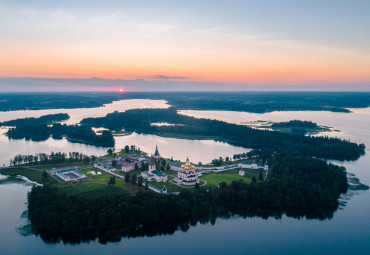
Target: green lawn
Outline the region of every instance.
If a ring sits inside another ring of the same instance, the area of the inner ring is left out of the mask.
[[[226,171],[218,173],[213,172],[202,176],[199,178],[207,182],[206,188],[207,187],[214,186],[218,186],[219,181],[223,181],[227,183],[227,184],[231,184],[232,181],[239,181],[241,178],[244,182],[249,183],[251,183],[251,180],[254,175],[258,181],[258,177],[260,170],[261,169],[244,169],[245,173],[245,176],[240,176],[239,173],[239,169],[234,169],[232,170]],[[264,174],[264,171],[261,172]]]
[[[69,183],[58,184],[57,186],[61,188],[70,194],[87,194],[96,196],[100,194],[108,193],[108,190],[113,190],[115,194],[121,192],[123,193],[127,191],[131,193],[137,193],[139,190],[138,186],[126,183],[122,180],[116,178],[116,183],[114,187],[108,187],[107,184],[111,176],[108,174],[101,171],[102,175],[94,175],[87,172],[99,170],[92,168],[88,168],[80,171],[81,172],[91,179],[73,184]],[[120,191],[116,189],[122,190]]]
[[[252,177],[255,176],[258,182],[258,180],[259,172],[262,171],[264,177],[265,173],[263,170],[259,169],[244,169],[245,173],[245,175],[240,177],[239,173],[239,169],[233,169],[231,170],[230,170],[218,173],[214,173],[214,172],[201,176],[200,179],[206,181],[207,183],[204,187],[217,186],[219,182],[219,181],[223,181],[227,183],[227,184],[231,184],[232,181],[239,181],[241,178],[244,182],[248,183],[251,183]]]
[[[93,197],[108,196],[126,194],[127,192],[127,191],[121,188],[114,186],[106,186],[100,189],[95,189],[78,193],[78,195],[82,195],[85,197]]]
[[[141,172],[143,171],[140,170],[134,170],[129,172],[130,176],[134,174],[136,174],[137,177],[141,176]],[[126,174],[127,173],[120,170],[116,171],[115,172],[115,173],[124,177]]]
[[[72,163],[70,164],[53,165],[36,165],[32,166],[32,165],[29,167],[35,168],[41,170],[50,170],[56,168],[54,169],[69,167],[73,167],[77,166],[80,167],[84,167],[89,166],[84,164],[78,163]]]

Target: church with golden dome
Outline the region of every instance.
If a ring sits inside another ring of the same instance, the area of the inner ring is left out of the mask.
[[[190,165],[189,158],[187,158],[186,163],[183,165],[181,165],[181,170],[178,170],[178,175],[177,180],[176,180],[178,184],[184,185],[188,186],[197,184],[199,181],[197,173],[195,171],[195,166],[191,164]]]

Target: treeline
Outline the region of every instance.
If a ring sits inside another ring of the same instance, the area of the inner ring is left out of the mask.
[[[111,132],[107,130],[103,131],[101,135],[96,134],[90,127],[85,126],[60,124],[61,123],[56,123],[51,126],[45,124],[39,125],[19,125],[14,128],[8,129],[7,136],[12,139],[22,139],[24,138],[28,140],[39,141],[45,141],[51,136],[55,139],[62,139],[63,136],[66,136],[68,141],[82,143],[106,147],[114,147],[115,143],[114,137]]]
[[[14,93],[0,94],[0,111],[22,110],[31,109],[51,109],[82,108],[99,107],[116,100],[129,99],[138,99],[165,100],[171,105],[175,106],[179,109],[190,110],[216,110],[239,111],[262,113],[276,111],[299,111],[306,110],[319,111],[350,112],[347,108],[362,108],[370,106],[370,93],[362,92],[272,92],[242,92],[237,92],[145,92],[126,92],[122,94],[113,92],[108,92],[60,93]],[[91,80],[85,80],[86,84],[93,82],[99,82],[98,78]],[[111,85],[116,86],[116,81]]]
[[[54,122],[64,121],[69,119],[70,117],[68,114],[64,113],[58,113],[60,114],[55,114],[45,115],[38,118],[25,118],[13,120],[2,122],[1,121],[0,126],[29,126],[34,125],[51,124]]]
[[[76,152],[69,152],[68,154],[63,152],[51,152],[50,154],[42,153],[37,153],[33,155],[17,155],[12,159],[10,159],[10,165],[16,166],[14,165],[29,164],[48,164],[65,163],[82,162],[87,163],[95,161],[97,157],[92,155],[93,156],[89,156],[82,153]]]
[[[245,153],[235,154],[234,153],[233,158],[234,160],[247,159],[254,158],[258,157],[264,159],[268,158],[275,153],[274,152],[274,151],[267,149],[262,150],[258,149],[254,149],[250,151]]]
[[[83,108],[100,107],[104,104],[108,104],[113,102],[122,98],[122,94],[109,92],[101,92],[84,92],[83,93],[77,92],[61,92],[39,93],[4,93],[0,94],[0,111],[30,110],[53,109],[60,109]]]
[[[178,195],[164,195],[151,192],[142,191],[134,195],[129,194],[97,197],[87,197],[80,195],[68,196],[63,191],[48,186],[40,187],[34,187],[28,196],[28,215],[33,225],[40,231],[64,232],[101,231],[113,229],[122,230],[126,233],[134,234],[147,226],[159,223],[163,225],[176,223],[187,226],[192,222],[199,222],[208,221],[227,214],[248,215],[253,212],[258,216],[264,210],[275,212],[275,216],[284,213],[291,216],[294,211],[297,218],[303,216],[323,219],[332,217],[333,213],[338,207],[338,197],[347,191],[347,181],[345,168],[329,164],[324,161],[307,157],[294,157],[286,155],[278,155],[270,160],[270,167],[269,180],[250,184],[241,181],[234,181],[229,185],[222,183],[219,188],[204,189],[200,188],[194,191],[184,190]]]
[[[123,99],[155,99],[166,100],[168,104],[174,106],[178,109],[189,110],[215,110],[238,111],[260,113],[279,111],[316,111],[351,112],[346,108],[361,108],[370,106],[370,93],[348,92],[256,92],[242,92],[169,92],[165,93],[145,92],[128,92],[123,94]]]
[[[318,126],[317,124],[310,121],[290,120],[292,121],[285,122],[281,122],[272,124],[271,127],[276,128],[285,128],[283,127],[289,128],[293,127],[304,128],[317,128]]]
[[[145,109],[129,110],[122,113],[115,112],[101,118],[90,118],[82,120],[81,124],[97,127],[104,127],[113,130],[119,130],[134,131],[140,133],[148,133],[162,136],[191,137],[203,136],[206,137],[211,137],[231,143],[235,145],[257,149],[281,150],[288,149],[297,152],[305,156],[313,156],[326,159],[349,160],[355,160],[365,153],[365,144],[358,144],[336,138],[306,136],[299,134],[288,134],[275,131],[259,130],[242,125],[232,124],[216,120],[202,119],[181,115],[177,113],[176,109],[171,108],[169,109]],[[174,124],[183,124],[172,126],[153,126],[150,124],[158,121]]]

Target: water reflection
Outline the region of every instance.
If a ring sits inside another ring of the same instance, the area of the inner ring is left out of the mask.
[[[224,157],[228,156],[231,157],[235,154],[251,151],[250,150],[242,147],[234,146],[224,142],[209,140],[196,140],[182,139],[162,137],[154,135],[148,135],[133,133],[131,135],[115,137],[116,145],[116,149],[123,149],[125,145],[136,145],[143,151],[153,153],[156,145],[158,146],[160,154],[164,157],[168,158],[172,157],[177,160],[185,161],[187,157],[194,163],[202,162],[203,163],[208,163],[212,161],[212,159],[219,158],[220,156]]]
[[[132,228],[118,229],[106,231],[100,231],[73,233],[55,233],[44,231],[40,232],[36,232],[30,225],[26,225],[20,229],[24,231],[20,234],[26,236],[33,235],[40,236],[45,243],[51,243],[55,244],[60,243],[76,245],[76,244],[89,243],[92,241],[98,240],[99,243],[104,244],[115,242],[120,242],[124,239],[143,237],[157,237],[167,235],[172,235],[177,232],[181,232],[185,233],[199,224],[202,225],[215,225],[218,220],[241,219],[253,218],[257,217],[266,220],[271,218],[275,220],[281,220],[285,214],[285,216],[299,220],[305,219],[322,221],[332,219],[337,208],[311,211],[313,210],[278,210],[256,209],[237,210],[233,209],[218,213],[218,215],[202,215],[196,218],[192,218],[187,220],[183,220],[170,222],[166,222],[166,224],[156,224],[142,225],[137,228]]]

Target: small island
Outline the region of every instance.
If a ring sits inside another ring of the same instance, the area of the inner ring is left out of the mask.
[[[261,125],[260,127],[266,128],[270,128],[274,130],[286,133],[295,134],[301,134],[305,135],[307,134],[311,135],[320,133],[321,132],[330,132],[333,130],[329,127],[325,126],[320,126],[310,121],[290,120],[292,121],[284,122],[273,123],[270,125]]]

